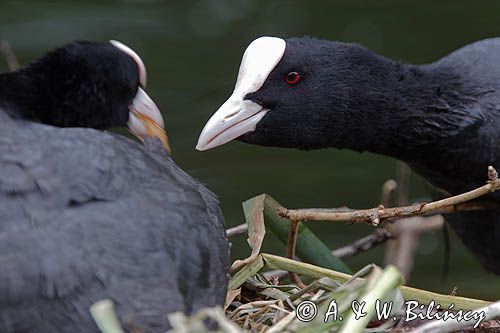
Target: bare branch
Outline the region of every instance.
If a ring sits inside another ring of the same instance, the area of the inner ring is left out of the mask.
[[[295,220],[291,222],[287,243],[286,250],[286,255],[288,258],[293,260],[295,256],[296,243],[297,239],[297,235],[300,221]],[[305,284],[301,280],[297,273],[293,272],[289,272],[290,279],[294,283],[300,288],[304,288]]]
[[[395,229],[393,234],[384,228],[377,228],[374,232],[369,235],[359,239],[350,244],[332,251],[333,255],[341,259],[347,258],[369,250],[389,240],[398,238],[401,234],[401,230],[399,228]],[[405,219],[401,220],[404,224],[400,225],[407,231],[418,234],[438,230],[442,228],[444,221],[443,217],[439,215],[427,217],[413,217],[421,220],[414,223],[404,223]]]
[[[228,238],[232,238],[237,236],[244,235],[247,233],[248,229],[248,225],[245,223],[233,227],[226,230],[226,234]]]
[[[374,232],[367,236],[357,240],[350,244],[332,251],[333,255],[341,259],[347,258],[369,250],[381,244],[394,237],[384,228],[377,228]]]
[[[403,224],[406,224],[406,220],[403,219],[384,224],[384,226],[391,234],[397,234],[397,237],[388,241],[386,246],[385,261],[386,265],[395,265],[403,274],[407,282],[410,276],[410,270],[413,266],[413,257],[414,253],[411,249],[416,250],[418,241],[419,235],[399,227]],[[397,162],[396,185],[395,195],[393,195],[393,201],[385,201],[389,203],[380,202],[387,208],[392,204],[398,206],[407,205],[409,202],[409,185],[411,174],[411,170],[406,163],[399,161]]]
[[[397,184],[396,195],[396,205],[405,205],[409,203],[409,185],[411,174],[411,170],[409,166],[405,163],[401,161],[397,161],[397,171],[396,180]]]
[[[324,209],[312,210],[314,209],[301,209],[293,210],[282,208],[278,210],[279,215],[291,220],[314,221],[339,221],[357,223],[371,223],[393,218],[398,218],[435,213],[441,210],[455,210],[455,206],[496,191],[500,189],[500,179],[493,177],[496,172],[491,165],[488,169],[488,174],[492,176],[486,185],[477,188],[468,192],[433,202],[400,207],[388,208],[381,206],[376,208],[359,210],[347,212],[341,212]]]
[[[387,206],[391,205],[392,199],[398,187],[398,186],[397,182],[393,179],[389,179],[384,183],[382,187],[381,198],[381,204],[385,206]]]
[[[20,64],[9,42],[7,41],[0,41],[0,52],[2,53],[6,60],[8,66],[11,71],[18,70],[16,69],[20,68]]]

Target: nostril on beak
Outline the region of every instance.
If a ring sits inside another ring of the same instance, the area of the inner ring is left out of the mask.
[[[225,121],[226,121],[238,114],[240,112],[239,110],[234,112],[233,112],[227,115],[222,119]]]

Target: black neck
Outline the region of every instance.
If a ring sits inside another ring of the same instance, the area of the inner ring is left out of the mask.
[[[347,131],[341,139],[341,144],[336,137],[331,146],[371,152],[392,156],[410,162],[422,161],[422,157],[432,152],[444,152],[459,139],[474,133],[473,129],[478,123],[478,119],[466,111],[467,98],[458,75],[454,74],[452,70],[440,68],[434,64],[421,66],[400,64],[373,54],[372,62],[360,69],[359,77],[351,92],[349,109],[356,110],[356,117],[348,118]]]

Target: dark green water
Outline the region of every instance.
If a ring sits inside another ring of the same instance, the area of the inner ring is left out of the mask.
[[[358,42],[381,54],[401,61],[419,63],[430,62],[467,43],[487,37],[500,36],[500,2],[451,2],[440,4],[434,1],[403,2],[395,1],[275,1],[241,0],[169,1],[149,0],[65,2],[45,1],[2,1],[0,5],[0,38],[10,41],[21,62],[25,63],[53,47],[75,39],[100,40],[117,39],[131,46],[140,54],[148,67],[149,81],[147,89],[164,113],[176,160],[181,166],[210,187],[220,196],[228,227],[243,222],[241,202],[265,191],[288,207],[331,207],[347,205],[353,207],[371,207],[378,204],[381,184],[388,178],[395,176],[395,160],[386,157],[335,150],[304,152],[256,147],[235,142],[203,154],[194,150],[198,135],[205,122],[231,92],[243,50],[252,39],[262,35],[287,36],[308,35],[337,40]],[[485,272],[463,248],[456,237],[452,238],[451,272],[446,283],[439,282],[443,262],[442,233],[425,235],[420,243],[411,284],[419,287],[447,293],[456,285],[460,295],[493,299],[500,298],[500,279]],[[348,243],[370,232],[371,228],[339,224],[329,225],[317,223],[312,227],[328,245],[334,248]],[[383,264],[383,249],[361,255],[347,262],[356,269],[372,262]],[[425,183],[416,176],[412,176],[412,196],[426,195]],[[242,257],[248,252],[243,239],[233,241],[233,255]],[[283,254],[282,247],[270,240],[265,250]],[[0,71],[8,70],[0,58]]]

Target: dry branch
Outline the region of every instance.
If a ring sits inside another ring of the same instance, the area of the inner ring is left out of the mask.
[[[437,201],[400,207],[386,208],[382,205],[375,208],[344,212],[333,211],[326,209],[298,209],[294,210],[283,208],[278,210],[279,215],[290,220],[313,221],[339,221],[357,223],[366,223],[377,224],[381,221],[391,218],[398,218],[407,217],[432,213],[443,210],[447,211],[452,210],[456,210],[455,206],[496,191],[500,189],[500,182],[494,168],[490,166],[488,170],[489,181],[484,185],[471,191]]]
[[[350,244],[332,251],[332,254],[340,259],[344,259],[351,256],[367,251],[381,244],[394,237],[393,235],[389,233],[386,229],[382,228],[377,228],[374,232],[369,235],[359,239]]]
[[[287,242],[286,249],[286,254],[288,258],[293,260],[295,256],[295,251],[297,239],[297,235],[300,221],[291,221],[291,224]],[[305,288],[305,285],[300,278],[297,273],[293,272],[289,272],[289,274],[291,281],[301,288]]]
[[[20,64],[15,54],[12,49],[11,44],[7,41],[0,41],[0,51],[3,55],[6,60],[8,66],[11,71],[18,70],[16,69],[20,68]]]
[[[226,230],[226,234],[228,238],[232,238],[237,236],[244,235],[247,233],[248,229],[248,225],[245,223],[233,227]]]
[[[397,235],[396,238],[388,241],[386,246],[385,261],[386,265],[395,265],[402,273],[406,280],[409,280],[411,270],[413,266],[414,256],[417,246],[419,240],[420,234],[412,231],[411,228],[404,228],[409,224],[404,218],[391,223],[387,223],[383,226],[392,234]],[[392,205],[401,206],[409,204],[409,185],[411,174],[411,170],[405,162],[398,161],[397,165],[396,186],[392,200],[386,202],[380,201],[386,208]]]
[[[397,161],[397,173],[396,177],[397,187],[395,191],[396,197],[396,204],[400,206],[401,205],[405,205],[409,203],[409,186],[411,175],[411,170],[409,166],[405,163],[401,161]]]

